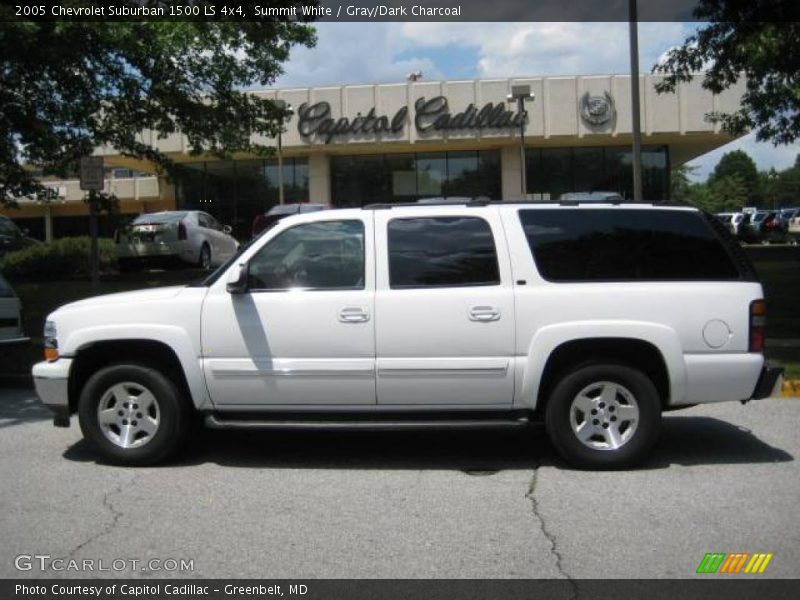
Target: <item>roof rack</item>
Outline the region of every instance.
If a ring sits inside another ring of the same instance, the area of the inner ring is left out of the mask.
[[[532,200],[528,199],[500,200],[491,200],[487,198],[468,199],[456,199],[422,202],[375,203],[362,206],[362,210],[388,210],[407,207],[463,206],[472,207],[480,207],[492,205],[505,205],[512,204],[537,205],[582,206],[610,205],[617,206],[627,206],[644,205],[658,207],[671,207],[694,208],[691,204],[685,202],[672,200],[660,201],[643,201],[637,202],[630,200],[609,200],[605,201],[591,200]]]
[[[500,201],[493,201],[487,198],[444,198],[438,198],[424,199],[424,202],[376,203],[365,205],[361,208],[364,210],[387,210],[405,207],[425,207],[448,206],[456,206],[463,205],[469,207],[477,207],[486,206],[490,204],[498,203]]]

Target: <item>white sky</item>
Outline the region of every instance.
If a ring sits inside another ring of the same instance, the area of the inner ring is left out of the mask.
[[[366,83],[402,82],[409,71],[422,70],[425,80],[628,73],[628,23],[379,23],[316,23],[318,42],[314,49],[295,48],[276,86],[281,88]],[[762,170],[772,167],[781,170],[791,166],[800,150],[800,145],[774,147],[770,144],[756,143],[752,134],[733,142],[692,162],[699,167],[697,178],[704,179],[725,151],[741,148],[748,152]],[[680,45],[696,24],[668,23],[641,23],[639,27],[640,67],[643,73],[649,71],[663,53],[673,46]]]

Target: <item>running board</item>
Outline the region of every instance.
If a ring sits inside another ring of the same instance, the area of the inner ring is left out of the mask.
[[[525,427],[530,424],[529,418],[525,417],[502,419],[456,419],[372,420],[363,419],[345,420],[307,420],[303,419],[291,420],[249,419],[227,419],[214,414],[205,416],[205,425],[212,429],[292,430],[358,430],[381,431],[463,429],[503,429]]]

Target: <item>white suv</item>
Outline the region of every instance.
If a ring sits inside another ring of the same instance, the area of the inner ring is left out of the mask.
[[[756,399],[773,395],[780,386],[781,371],[764,363],[764,294],[747,259],[717,219],[688,207],[567,203],[553,204],[474,203],[435,205],[381,205],[292,216],[281,221],[199,285],[148,290],[89,299],[62,307],[48,317],[45,334],[49,360],[33,367],[37,390],[44,403],[56,411],[56,425],[69,425],[69,415],[77,411],[84,436],[111,462],[141,464],[158,462],[178,447],[194,412],[202,414],[208,426],[219,428],[311,428],[514,427],[542,418],[555,447],[571,464],[595,469],[628,466],[644,458],[658,436],[662,411],[698,403]]]

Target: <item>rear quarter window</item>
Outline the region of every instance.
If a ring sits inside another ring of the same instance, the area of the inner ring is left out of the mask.
[[[738,280],[742,277],[730,254],[702,213],[691,211],[627,209],[524,209],[519,211],[520,219],[537,268],[545,279],[555,282],[722,280]]]

